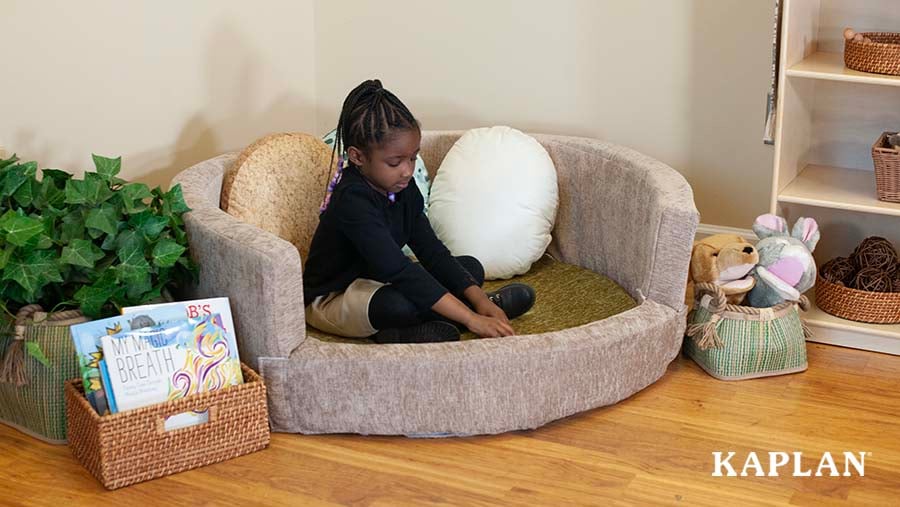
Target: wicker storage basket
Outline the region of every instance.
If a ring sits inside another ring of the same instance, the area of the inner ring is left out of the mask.
[[[838,317],[854,321],[879,324],[895,324],[900,323],[900,293],[894,292],[888,293],[863,291],[836,284],[818,276],[815,288],[817,307],[825,312]]]
[[[799,303],[788,302],[769,308],[756,308],[727,304],[724,293],[715,285],[706,283],[695,286],[696,303],[694,309],[689,316],[685,352],[710,375],[721,380],[739,380],[800,372],[807,369],[806,338],[808,332],[801,320],[798,308],[807,309],[809,304],[804,296]]]
[[[69,445],[76,458],[108,489],[114,489],[233,458],[265,448],[270,440],[265,384],[256,373],[242,364],[244,384],[216,391],[191,395],[177,400],[105,416],[98,416],[84,396],[81,378],[69,380],[65,384],[67,408]],[[167,417],[185,412],[208,410],[209,419],[206,423],[170,431],[165,431],[164,424]]]
[[[872,148],[872,154],[875,170],[877,195],[879,200],[891,202],[900,202],[900,151],[894,149],[888,145],[887,138],[892,133],[884,132]]]
[[[39,305],[28,305],[20,310],[15,319],[3,319],[0,334],[0,368],[3,379],[0,383],[0,421],[29,435],[52,444],[66,444],[66,423],[65,400],[63,386],[66,380],[79,375],[79,366],[69,329],[69,325],[88,321],[79,311],[68,311],[45,314]],[[43,363],[33,354],[28,353],[28,349],[38,351],[48,363]]]
[[[882,32],[869,32],[861,34],[873,42],[866,42],[851,40],[845,42],[844,60],[847,67],[851,69],[864,72],[893,75],[900,75],[900,33]]]

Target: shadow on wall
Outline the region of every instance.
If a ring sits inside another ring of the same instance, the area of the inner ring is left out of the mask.
[[[241,35],[228,21],[215,30],[200,64],[205,75],[206,102],[196,104],[195,112],[189,115],[172,143],[161,145],[174,137],[167,132],[148,132],[149,137],[140,145],[157,147],[138,152],[109,154],[104,155],[123,155],[123,177],[156,186],[168,187],[173,177],[187,167],[227,151],[240,150],[258,138],[269,133],[283,131],[312,130],[314,126],[314,104],[299,92],[287,91],[261,107],[271,89],[263,87],[263,78],[277,73],[277,69],[269,69],[265,59]],[[23,131],[16,136],[17,147],[33,147],[37,141],[34,133]],[[122,126],[139,131],[140,119],[122,120]],[[41,146],[39,151],[31,148],[26,151],[48,154],[53,151]],[[182,115],[174,105],[168,113]],[[289,83],[276,85],[288,90]],[[166,68],[159,68],[158,72],[166,72]],[[154,90],[143,90],[150,94]]]
[[[768,211],[774,152],[772,146],[764,145],[762,141],[771,69],[771,39],[775,0],[748,2],[741,0],[693,0],[691,4],[691,79],[688,121],[684,128],[689,129],[689,170],[683,172],[694,190],[695,200],[703,223],[749,228],[755,217]],[[737,14],[741,16],[740,23],[732,22]]]
[[[134,165],[152,168],[141,179],[152,185],[168,185],[176,174],[190,166],[228,151],[240,150],[266,134],[283,131],[312,130],[314,123],[314,104],[299,94],[286,92],[261,109],[254,104],[264,99],[265,90],[261,90],[260,82],[269,70],[256,50],[242,40],[241,34],[228,23],[217,30],[209,44],[204,62],[206,76],[207,102],[187,120],[173,146],[130,156]]]

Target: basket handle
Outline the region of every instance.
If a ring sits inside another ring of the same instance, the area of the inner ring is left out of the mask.
[[[697,347],[701,350],[707,350],[711,348],[722,348],[724,344],[717,331],[717,326],[721,319],[721,315],[724,311],[727,304],[726,296],[720,287],[712,283],[697,283],[695,286],[695,298],[699,300],[704,296],[710,296],[711,298],[708,304],[708,310],[712,315],[709,321],[690,325],[686,331],[687,336],[694,340]],[[695,308],[692,313],[696,311]]]
[[[180,430],[184,430],[212,423],[217,419],[218,412],[217,406],[208,402],[201,403],[197,402],[188,407],[168,412],[164,415],[157,416],[156,429],[158,435],[166,435]],[[181,426],[169,429],[166,428],[166,421],[172,417],[189,413],[189,412],[206,413],[206,419],[191,423],[185,426]]]
[[[42,306],[35,304],[31,304],[20,308],[15,317],[13,335],[12,334],[13,341],[7,347],[6,353],[0,362],[0,382],[8,383],[12,383],[18,386],[24,386],[27,382],[24,364],[25,360],[24,347],[24,343],[27,321],[37,312],[43,311]]]
[[[35,315],[43,312],[43,308],[37,304],[29,304],[19,309],[15,317],[13,332],[12,336],[13,340],[7,348],[6,353],[0,362],[0,382],[13,383],[18,386],[26,385],[27,381],[24,364],[25,360],[24,343],[27,326],[31,319],[33,324]],[[83,314],[78,310],[66,310],[45,315],[39,323],[50,322],[58,322],[83,318]]]

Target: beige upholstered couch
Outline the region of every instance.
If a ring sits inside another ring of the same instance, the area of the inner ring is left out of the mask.
[[[172,183],[181,183],[190,211],[185,220],[193,254],[201,264],[200,283],[192,297],[230,296],[242,359],[265,377],[272,427],[274,431],[312,433],[342,432],[428,436],[486,434],[538,427],[550,421],[596,407],[616,403],[658,380],[680,349],[685,323],[684,289],[692,242],[698,221],[690,187],[676,170],[632,150],[591,139],[544,135],[534,135],[551,156],[558,171],[560,203],[550,251],[558,259],[605,274],[621,285],[640,303],[635,309],[579,327],[545,334],[446,343],[381,345],[325,342],[306,336],[302,287],[302,259],[293,244],[238,220],[219,209],[223,175],[237,154],[227,154],[202,162],[180,173]],[[432,175],[461,132],[425,131],[421,152]]]

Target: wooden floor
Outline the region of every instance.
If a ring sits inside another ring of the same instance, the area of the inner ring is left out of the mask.
[[[594,505],[601,504],[762,505],[898,505],[900,501],[900,357],[814,344],[809,344],[810,369],[802,374],[733,383],[714,381],[689,360],[679,357],[662,380],[622,403],[558,421],[537,430],[493,436],[429,440],[392,437],[273,435],[270,448],[252,455],[108,493],[73,460],[66,447],[45,445],[0,424],[0,504],[125,506],[218,504],[249,505]],[[841,464],[842,451],[867,451],[865,477],[712,477],[712,451],[736,451],[738,472],[749,451],[756,451],[764,461],[768,451],[804,452],[803,467],[815,469],[823,452],[830,451]]]

